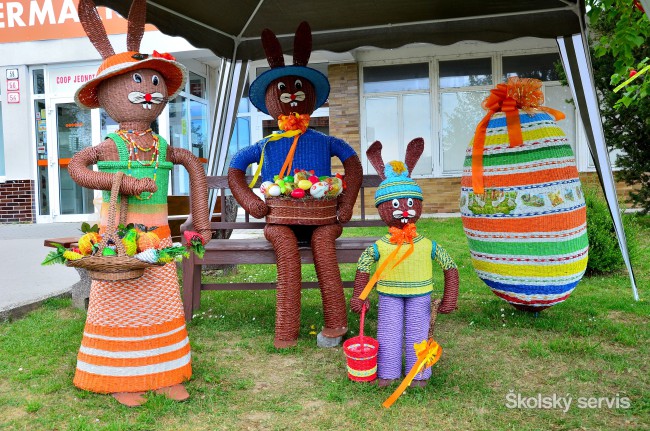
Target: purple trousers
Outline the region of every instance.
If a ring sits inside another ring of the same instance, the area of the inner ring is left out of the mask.
[[[414,344],[427,340],[431,315],[431,300],[430,295],[414,297],[395,297],[379,294],[377,339],[379,343],[378,358],[378,377],[382,379],[398,379],[402,377],[402,354],[405,350],[406,362],[405,375],[412,368],[417,359],[414,349]],[[431,368],[427,368],[422,372],[417,374],[414,380],[426,380],[431,376],[432,372]]]

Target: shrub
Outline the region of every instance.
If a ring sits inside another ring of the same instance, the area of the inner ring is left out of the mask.
[[[607,204],[602,195],[593,190],[587,189],[585,193],[587,216],[587,228],[589,243],[589,253],[587,269],[587,274],[607,274],[618,271],[624,268],[624,261],[619,246],[611,216]],[[629,255],[631,260],[635,258],[638,250],[637,233],[639,227],[634,214],[623,214],[622,218],[627,241]]]

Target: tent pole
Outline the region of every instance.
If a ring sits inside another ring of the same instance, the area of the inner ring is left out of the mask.
[[[588,144],[613,222],[619,245],[630,278],[634,299],[639,300],[635,278],[628,251],[626,237],[619,208],[615,183],[612,171],[608,152],[605,142],[598,102],[589,54],[587,38],[583,30],[580,34],[576,34],[569,37],[558,37],[557,41],[563,64],[577,109],[585,129]]]

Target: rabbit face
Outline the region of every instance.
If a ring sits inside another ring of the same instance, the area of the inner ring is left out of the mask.
[[[294,76],[285,76],[272,81],[266,89],[265,100],[266,106],[270,115],[277,119],[281,115],[290,115],[291,113],[306,114],[311,114],[314,110],[316,99],[316,93],[313,84],[305,78]]]
[[[133,122],[141,121],[146,122],[151,122],[161,114],[167,102],[167,87],[161,74],[155,70],[147,69],[138,69],[108,79],[98,87],[98,101],[112,119],[118,122],[128,121]]]
[[[407,224],[411,223],[412,224],[417,222],[422,212],[422,201],[418,199],[408,198],[401,198],[387,201],[380,204],[377,208],[381,219],[390,227],[395,227],[402,228]]]

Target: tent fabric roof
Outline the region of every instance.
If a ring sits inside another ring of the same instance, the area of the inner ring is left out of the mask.
[[[300,21],[309,21],[313,35],[313,49],[337,52],[346,52],[364,46],[395,48],[412,43],[425,43],[447,45],[468,39],[495,43],[526,36],[545,38],[552,38],[580,33],[584,14],[584,0],[474,0],[452,1],[412,0],[291,0],[194,0],[181,2],[177,0],[149,0],[147,4],[147,22],[154,24],[164,33],[183,37],[195,46],[210,49],[219,57],[232,58],[237,44],[236,60],[255,60],[265,58],[259,38],[264,27],[272,29],[279,39],[285,53],[292,53],[293,35]],[[132,0],[96,0],[96,4],[109,7],[126,17]]]

